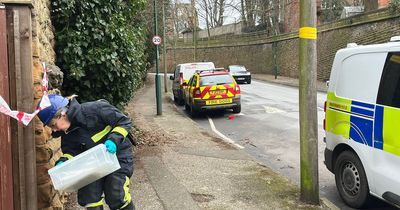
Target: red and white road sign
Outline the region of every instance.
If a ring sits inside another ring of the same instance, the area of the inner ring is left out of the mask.
[[[160,45],[162,41],[162,38],[160,36],[156,35],[157,36],[153,36],[152,41],[154,45]]]

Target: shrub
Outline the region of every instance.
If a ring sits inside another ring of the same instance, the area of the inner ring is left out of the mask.
[[[89,101],[103,98],[120,108],[129,101],[135,90],[140,87],[147,73],[145,50],[145,28],[144,17],[141,13],[145,7],[146,0],[52,0],[52,21],[55,28],[55,35],[57,60],[56,64],[60,66],[65,76],[63,86],[64,95],[77,94],[81,101]]]

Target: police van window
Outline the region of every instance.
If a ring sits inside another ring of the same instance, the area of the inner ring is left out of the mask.
[[[387,57],[380,84],[377,101],[378,104],[390,106],[400,108],[400,52],[396,52],[394,53],[389,53]]]
[[[336,87],[336,94],[341,97],[368,103],[376,103],[377,93],[382,71],[384,66],[387,55],[388,53],[380,52],[378,53],[365,53],[355,54],[344,59],[342,63],[338,77],[338,81]]]
[[[196,86],[197,82],[197,76],[195,76],[194,75],[193,80],[192,86]]]
[[[178,80],[179,79],[179,75],[180,71],[179,72],[180,66],[179,64],[176,68],[175,73],[175,79]]]

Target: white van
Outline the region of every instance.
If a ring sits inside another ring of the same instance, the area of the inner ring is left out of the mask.
[[[393,37],[390,42],[383,44],[360,46],[353,43],[348,45],[348,47],[337,52],[333,63],[325,106],[325,114],[324,127],[326,134],[325,164],[330,171],[334,173],[337,188],[342,199],[351,207],[360,208],[368,204],[368,199],[371,194],[394,205],[400,206],[400,37]]]
[[[203,70],[210,70],[215,69],[215,66],[213,62],[199,62],[195,63],[190,63],[178,64],[175,69],[174,71],[174,75],[169,78],[174,81],[172,87],[174,99],[178,104],[183,105],[184,101],[183,99],[184,99],[183,95],[184,89],[187,85],[189,80],[196,71]]]

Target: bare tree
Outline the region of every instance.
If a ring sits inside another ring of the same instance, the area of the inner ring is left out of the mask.
[[[224,15],[227,4],[226,5],[227,0],[197,0],[197,5],[199,8],[199,17],[206,22],[207,28],[212,28],[220,26],[222,26],[224,22]]]
[[[243,8],[245,11],[245,25],[248,27],[254,27],[256,23],[256,17],[257,9],[258,3],[257,5],[257,0],[244,0],[244,8]]]

